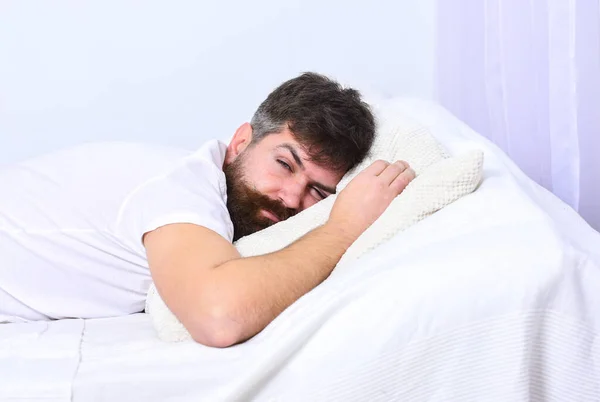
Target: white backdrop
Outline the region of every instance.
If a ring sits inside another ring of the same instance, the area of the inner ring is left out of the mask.
[[[455,115],[501,147],[527,175],[551,191],[583,216],[595,229],[600,230],[600,79],[600,0],[563,1],[479,0],[438,0],[438,11],[436,64],[439,102]]]
[[[369,93],[413,96],[431,99],[434,95],[434,70],[435,0],[318,1],[314,0],[277,1],[271,0],[205,2],[193,1],[150,1],[116,0],[89,2],[0,0],[0,165],[77,143],[114,139],[163,143],[194,148],[208,138],[228,136],[241,123],[249,119],[259,102],[280,82],[307,70],[322,72]]]

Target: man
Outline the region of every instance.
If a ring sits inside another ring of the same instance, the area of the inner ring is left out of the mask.
[[[307,73],[286,82],[272,92],[260,106],[251,121],[239,127],[228,145],[212,140],[190,155],[162,147],[121,144],[91,144],[39,158],[0,170],[0,321],[15,322],[75,317],[88,318],[124,315],[142,311],[148,287],[153,280],[162,298],[198,342],[215,347],[230,346],[254,336],[294,301],[324,280],[353,241],[382,214],[396,195],[415,177],[406,163],[377,161],[358,175],[339,195],[326,223],[279,252],[242,259],[231,242],[283,220],[333,194],[341,177],[367,155],[374,138],[375,120],[356,90],[342,88],[339,84],[319,74]]]

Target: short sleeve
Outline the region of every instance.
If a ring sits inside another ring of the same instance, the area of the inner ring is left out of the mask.
[[[176,223],[190,223],[205,227],[217,233],[227,240],[231,242],[233,238],[233,228],[226,204],[227,197],[224,173],[210,160],[193,155],[186,158],[177,166],[166,174],[152,178],[135,189],[127,196],[122,205],[115,227],[116,236],[129,247],[145,255],[142,239],[144,234],[166,225]]]

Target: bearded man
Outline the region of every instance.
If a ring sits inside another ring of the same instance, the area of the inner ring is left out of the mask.
[[[253,337],[293,302],[327,278],[345,251],[381,214],[414,177],[414,171],[404,162],[377,161],[357,175],[338,196],[327,222],[280,251],[242,259],[232,242],[283,220],[334,194],[342,176],[367,156],[375,136],[375,119],[358,92],[317,73],[305,73],[278,86],[259,107],[250,122],[240,125],[228,144],[213,139],[192,153],[166,147],[121,143],[89,144],[53,153],[0,169],[0,322],[23,322],[39,320],[110,317],[142,312],[149,287],[153,281],[162,298],[198,343],[223,348]]]

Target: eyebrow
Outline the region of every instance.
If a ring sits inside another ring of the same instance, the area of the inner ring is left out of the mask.
[[[279,149],[283,148],[288,150],[291,154],[296,163],[300,168],[301,170],[305,170],[305,167],[299,155],[294,146],[288,143],[283,143],[275,148]],[[331,194],[335,194],[337,190],[333,187],[330,187],[321,183],[313,181],[311,184],[312,185],[327,192]]]

